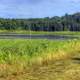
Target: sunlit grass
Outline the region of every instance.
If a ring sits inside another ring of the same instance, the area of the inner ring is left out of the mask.
[[[60,41],[56,40],[58,41],[54,41],[50,40],[52,41],[44,40],[10,40],[4,39],[6,40],[0,40],[0,62],[3,63],[3,62],[5,63],[20,62],[20,60],[22,61],[26,61],[26,63],[30,63],[35,61],[39,61],[41,63],[45,60],[49,60],[61,58],[64,58],[65,55],[65,57],[73,54],[77,52],[77,54],[80,50],[80,41],[78,40],[72,40]]]

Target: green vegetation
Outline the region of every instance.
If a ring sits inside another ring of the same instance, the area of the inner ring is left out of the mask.
[[[56,40],[58,41],[48,40],[19,40],[19,39],[17,40],[13,39],[15,40],[5,39],[6,40],[1,39],[0,42],[0,79],[3,80],[54,80],[80,80],[80,76],[79,78],[80,72],[80,68],[79,59],[78,59],[80,55],[80,40],[68,40],[62,41]],[[75,58],[76,57],[78,58]]]
[[[30,34],[35,35],[33,34],[38,35],[40,34],[41,35],[65,35],[78,36],[80,35],[80,32],[68,31],[57,31],[53,32],[43,31],[32,31],[20,30],[0,30],[0,34],[12,34],[10,33],[15,34],[13,33],[18,34]]]
[[[29,30],[34,31],[80,31],[80,13],[76,13],[71,15],[65,14],[64,16],[60,17],[56,16],[49,18],[50,17],[42,18],[28,19],[8,19],[0,18],[0,30],[24,30],[31,31]]]
[[[64,56],[67,52],[70,56],[70,52],[71,54],[73,50],[73,53],[75,49],[76,50],[75,46],[76,47],[80,47],[78,43],[80,42],[76,40],[70,41],[72,40],[68,41],[63,41],[59,42],[58,40],[56,41],[41,40],[0,40],[0,58],[1,56],[0,60],[1,58],[0,62],[4,63],[8,62],[6,63],[11,63],[15,61],[15,62],[17,61],[21,62],[19,61],[23,59],[25,61],[26,59],[26,63],[30,63],[28,62],[33,63],[31,62],[36,61],[37,58],[38,60],[38,56],[41,60],[40,62],[44,61],[43,59],[47,60],[48,57],[50,57],[50,59],[51,59],[57,55],[61,56],[59,55],[61,54],[62,56],[61,52],[62,54],[62,51]],[[76,48],[78,49],[80,48]],[[19,60],[16,60],[17,59]]]

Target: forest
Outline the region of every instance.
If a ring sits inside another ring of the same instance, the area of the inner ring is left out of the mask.
[[[74,14],[65,14],[65,15],[60,17],[58,16],[50,17],[40,18],[36,18],[22,19],[10,19],[0,18],[0,30],[25,30],[30,31],[28,30],[35,31],[80,31],[80,12],[78,12]]]

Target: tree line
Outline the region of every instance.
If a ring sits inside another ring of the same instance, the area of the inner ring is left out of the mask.
[[[71,15],[67,14],[63,15],[65,16],[58,17],[60,16],[56,16],[49,18],[51,17],[39,18],[25,19],[8,19],[0,18],[0,30],[25,30],[40,31],[80,31],[80,13],[76,13]]]

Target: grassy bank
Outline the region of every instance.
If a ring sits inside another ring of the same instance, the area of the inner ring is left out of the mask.
[[[34,80],[65,80],[80,80],[79,76],[80,74],[80,64],[76,64],[71,61],[72,58],[76,56],[79,57],[80,49],[80,40],[72,40],[58,41],[49,40],[51,41],[45,40],[10,40],[6,39],[4,40],[0,40],[0,79],[3,80]]]
[[[56,31],[52,32],[44,31],[32,31],[20,30],[0,30],[0,34],[10,33],[23,34],[34,34],[47,35],[45,34],[54,35],[80,35],[80,32],[68,31]]]

